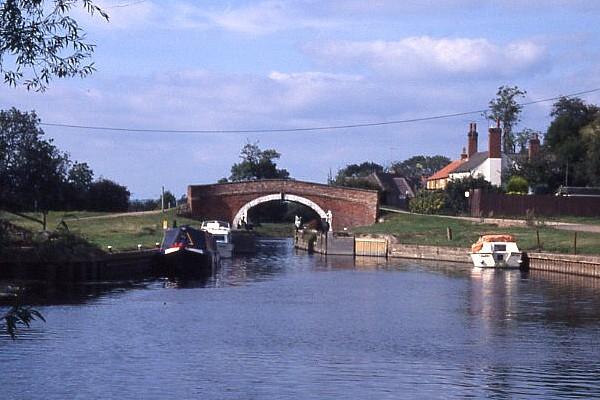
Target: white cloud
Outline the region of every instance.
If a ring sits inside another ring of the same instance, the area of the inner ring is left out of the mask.
[[[368,66],[379,72],[405,77],[426,77],[433,73],[450,74],[488,74],[507,76],[539,65],[545,58],[545,48],[532,41],[518,41],[502,46],[483,38],[434,38],[427,36],[409,37],[396,41],[332,41],[324,43],[312,43],[305,46],[305,50],[320,61],[339,65],[350,63]]]
[[[286,30],[303,29],[319,29],[335,27],[340,23],[333,18],[322,18],[311,15],[311,8],[299,7],[298,2],[275,0],[269,0],[238,7],[217,11],[202,11],[203,16],[209,20],[214,26],[229,31],[254,35],[264,35]]]

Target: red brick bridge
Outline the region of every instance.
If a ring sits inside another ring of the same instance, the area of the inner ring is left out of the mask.
[[[247,220],[247,214],[249,209],[262,203],[282,200],[300,203],[313,209],[322,219],[331,221],[332,230],[341,230],[352,227],[376,223],[378,204],[378,191],[334,186],[293,180],[282,180],[278,179],[203,185],[188,185],[188,204],[193,218],[210,220],[215,219],[229,221],[234,227],[243,220]]]

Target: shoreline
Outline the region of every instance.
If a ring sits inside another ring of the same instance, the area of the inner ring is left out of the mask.
[[[469,254],[469,248],[444,246],[405,244],[392,241],[389,235],[383,235],[371,234],[367,237],[355,236],[345,236],[339,240],[334,233],[318,234],[313,232],[307,233],[300,231],[296,234],[294,241],[295,248],[306,251],[327,255],[345,255],[357,257],[378,257],[451,262],[472,264]],[[529,269],[583,276],[600,278],[600,255],[580,255],[559,253],[525,252],[529,259]]]

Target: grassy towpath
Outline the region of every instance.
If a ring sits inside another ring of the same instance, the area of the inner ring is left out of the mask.
[[[385,222],[353,229],[357,233],[389,234],[396,236],[400,242],[410,244],[418,244],[444,246],[468,247],[477,240],[480,235],[488,233],[508,233],[514,235],[520,248],[527,251],[537,251],[537,233],[539,233],[541,250],[550,252],[563,253],[573,253],[574,237],[575,233],[571,231],[560,230],[548,225],[535,226],[531,227],[525,225],[500,227],[496,224],[479,223],[474,221],[454,218],[406,213],[390,213],[384,215]],[[577,232],[577,254],[600,254],[600,233],[590,232]],[[447,240],[446,228],[451,228],[453,235],[453,240]]]
[[[112,246],[113,251],[136,250],[138,244],[142,244],[143,248],[153,248],[156,242],[161,242],[163,234],[163,220],[167,219],[170,227],[175,219],[180,226],[186,224],[199,227],[201,222],[195,220],[179,217],[173,208],[164,213],[160,211],[126,213],[68,212],[51,211],[48,216],[48,229],[52,230],[58,227],[61,221],[65,222],[69,230],[81,236],[90,242],[99,246],[106,251],[108,245]],[[0,217],[14,224],[36,232],[41,230],[41,225],[29,220],[7,213],[0,213]],[[31,213],[34,217],[39,218],[39,214]]]

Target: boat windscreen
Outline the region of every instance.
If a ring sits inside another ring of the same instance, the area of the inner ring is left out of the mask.
[[[185,231],[187,232],[187,233],[190,237],[193,243],[195,248],[199,248],[202,249],[206,248],[206,245],[205,232],[196,230],[194,229],[189,229]]]
[[[181,231],[179,230],[181,229],[169,229],[165,231],[163,239],[161,246],[161,249],[165,249],[171,247],[177,240]]]

